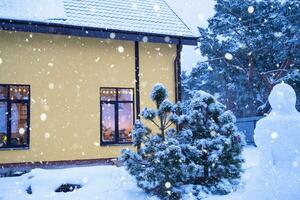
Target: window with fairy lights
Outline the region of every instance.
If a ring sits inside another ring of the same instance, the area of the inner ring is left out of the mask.
[[[24,148],[29,147],[30,118],[30,86],[28,85],[3,84],[0,84],[0,149],[4,149],[6,148],[10,149],[19,148]]]
[[[100,111],[101,109],[100,118],[101,121],[100,126],[101,132],[100,136],[101,142],[100,140],[101,145],[126,144],[132,143],[132,137],[131,132],[133,128],[134,120],[134,90],[131,88],[113,88],[100,88]]]

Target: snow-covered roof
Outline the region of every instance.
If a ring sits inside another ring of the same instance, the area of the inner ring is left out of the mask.
[[[41,21],[49,19],[64,19],[66,18],[64,8],[63,0],[23,0],[19,1],[15,0],[1,0],[0,3],[0,18],[22,20]],[[48,9],[45,9],[45,5],[46,7]]]
[[[58,17],[54,14],[46,19],[41,19],[32,17],[31,21],[40,22],[44,22],[85,27],[90,27],[133,32],[156,34],[183,37],[194,37],[191,31],[185,24],[173,11],[166,3],[164,0],[56,0],[53,2],[49,3],[49,0],[25,0],[27,5],[30,1],[33,5],[37,2],[43,2],[44,12],[49,12],[49,5],[53,8],[53,3],[60,1],[62,1],[65,16],[59,15],[64,17]],[[1,0],[0,5],[1,9],[0,14],[0,18],[5,19],[29,20],[24,13],[20,14],[15,12],[21,12],[22,9],[17,6],[22,6],[19,0]],[[14,6],[6,7],[8,5],[2,2],[15,2]],[[61,13],[61,9],[58,5],[58,9]]]

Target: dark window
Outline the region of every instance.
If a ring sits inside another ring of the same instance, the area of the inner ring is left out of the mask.
[[[14,85],[0,84],[0,148],[20,148],[29,147],[29,143],[30,119],[29,115],[30,111],[30,85]]]
[[[132,131],[134,120],[134,95],[133,89],[127,88],[100,88],[101,125],[101,145],[116,144],[125,144],[132,142],[131,130]]]

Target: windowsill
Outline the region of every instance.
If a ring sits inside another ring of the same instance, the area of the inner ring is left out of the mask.
[[[0,148],[0,151],[7,151],[22,150],[29,150],[29,147],[2,147],[4,148]]]
[[[108,143],[103,143],[99,146],[101,147],[102,145],[102,147],[109,146],[132,146],[133,143],[132,142],[130,143],[118,143],[114,144]]]

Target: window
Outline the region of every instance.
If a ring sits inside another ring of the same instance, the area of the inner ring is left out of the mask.
[[[30,117],[29,119],[30,105],[30,85],[8,85],[0,84],[0,148],[20,148],[29,147],[29,125]]]
[[[122,144],[131,143],[132,141],[131,131],[132,131],[134,120],[134,104],[133,89],[127,88],[100,88],[101,125],[101,145],[114,144]]]

